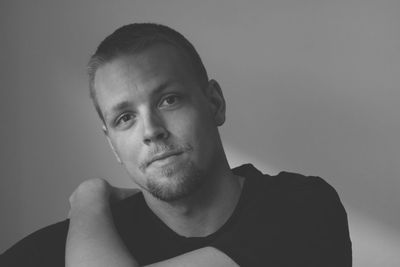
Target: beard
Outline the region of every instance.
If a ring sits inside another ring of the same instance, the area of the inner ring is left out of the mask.
[[[167,167],[163,168],[156,173],[150,174],[147,178],[146,186],[145,190],[149,192],[152,196],[160,200],[167,202],[172,202],[180,200],[185,198],[191,195],[200,189],[205,182],[206,178],[205,173],[198,169],[192,162],[188,162],[183,166],[177,167]]]

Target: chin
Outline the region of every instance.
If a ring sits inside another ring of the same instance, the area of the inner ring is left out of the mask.
[[[182,168],[166,167],[161,169],[157,172],[147,177],[146,190],[154,197],[160,200],[167,202],[171,202],[178,201],[184,199],[188,197],[194,193],[199,190],[204,183],[206,178],[204,174],[192,164],[188,163]]]

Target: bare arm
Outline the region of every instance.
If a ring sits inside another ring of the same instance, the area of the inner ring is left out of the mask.
[[[111,186],[104,180],[98,179],[93,179],[85,182],[80,185],[70,197],[70,201],[71,207],[69,215],[70,221],[66,247],[66,267],[115,266],[125,266],[134,267],[138,265],[127,249],[117,233],[114,225],[109,202],[114,197]]]
[[[237,267],[238,265],[230,258],[225,254],[218,250],[212,247],[203,247],[205,248],[198,249],[178,256],[164,261],[149,265],[147,267],[207,267],[211,266],[216,267]]]
[[[99,179],[96,179],[87,181],[80,185],[70,198],[71,208],[69,216],[70,218],[70,225],[67,239],[66,252],[66,267],[78,267],[82,266],[89,267],[113,266],[118,267],[135,267],[139,265],[130,253],[119,236],[115,227],[112,216],[110,206],[110,199],[121,199],[136,192],[129,190],[121,190],[111,187],[106,181]],[[167,260],[150,265],[153,267],[170,267],[188,266],[195,267],[218,266],[222,267],[239,266],[226,255],[215,248],[209,247],[205,247]]]

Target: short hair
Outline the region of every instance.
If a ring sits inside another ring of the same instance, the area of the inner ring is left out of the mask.
[[[164,25],[152,23],[134,23],[119,28],[101,42],[96,51],[91,57],[88,64],[88,69],[90,96],[93,102],[97,112],[104,125],[106,124],[97,100],[94,85],[95,74],[99,67],[123,55],[139,53],[153,45],[161,43],[170,44],[183,51],[188,58],[193,67],[197,79],[202,83],[208,83],[208,75],[200,57],[193,45],[181,34],[173,29]]]

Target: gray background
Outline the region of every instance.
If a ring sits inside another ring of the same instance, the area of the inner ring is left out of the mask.
[[[228,155],[232,166],[245,162],[252,162],[261,169],[272,174],[284,170],[322,176],[337,189],[348,212],[356,266],[400,266],[400,260],[400,140],[400,1],[338,0],[296,0],[248,1],[219,0],[131,1],[66,1],[56,0],[24,1],[8,0],[0,3],[1,50],[0,133],[1,181],[0,198],[0,252],[34,230],[64,218],[68,211],[68,196],[80,182],[88,178],[103,177],[120,186],[132,186],[130,180],[114,159],[101,132],[100,124],[88,96],[85,66],[89,56],[101,40],[119,26],[132,22],[159,22],[172,26],[187,36],[197,47],[212,78],[220,82],[227,101],[227,121],[221,130]]]

